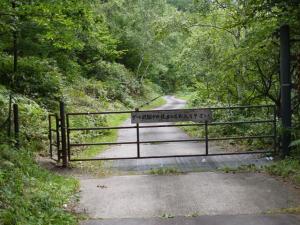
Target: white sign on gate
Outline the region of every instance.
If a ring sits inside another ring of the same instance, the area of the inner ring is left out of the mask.
[[[211,110],[207,109],[182,109],[180,110],[162,110],[144,111],[138,112],[140,111],[132,112],[131,115],[131,123],[150,123],[171,122],[189,121],[198,122],[211,122],[212,118],[212,115]]]

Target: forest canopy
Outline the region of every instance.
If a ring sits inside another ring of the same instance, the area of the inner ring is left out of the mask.
[[[230,104],[247,104],[264,101],[268,101],[279,105],[279,96],[278,79],[279,63],[278,28],[285,23],[291,26],[292,37],[297,38],[299,30],[299,4],[297,0],[283,1],[275,1],[258,0],[243,1],[173,0],[117,0],[103,1],[87,0],[71,1],[67,0],[57,1],[13,1],[5,0],[0,2],[0,31],[1,83],[15,91],[32,97],[37,96],[57,99],[62,95],[61,86],[64,82],[71,82],[81,77],[93,78],[104,81],[112,78],[105,66],[122,68],[116,64],[122,65],[128,72],[128,79],[135,79],[134,86],[131,91],[137,92],[145,79],[163,87],[164,92],[173,92],[187,87],[197,91],[201,97]],[[292,49],[295,56],[292,72],[296,84],[298,81],[297,56],[300,43],[294,43]],[[15,69],[13,57],[14,53],[18,56]]]
[[[300,12],[299,1],[261,0],[235,1],[225,0],[112,0],[106,1],[84,0],[73,1],[67,0],[37,1],[27,0],[17,1],[5,0],[0,2],[0,34],[1,38],[0,49],[0,83],[15,93],[29,97],[49,109],[53,108],[58,100],[69,96],[67,86],[78,87],[77,84],[94,83],[92,94],[106,101],[119,101],[133,108],[134,96],[143,96],[147,91],[147,85],[155,92],[160,89],[166,94],[181,91],[193,93],[192,104],[196,106],[207,105],[242,105],[271,103],[277,105],[279,117],[280,100],[279,75],[279,27],[286,24],[290,26],[292,40],[299,40]],[[293,107],[295,124],[299,124],[299,41],[291,43],[293,92]],[[90,88],[81,87],[85,90]]]

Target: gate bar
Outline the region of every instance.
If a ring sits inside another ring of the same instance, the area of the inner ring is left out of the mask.
[[[239,109],[258,108],[271,108],[275,105],[249,105],[245,106],[236,106],[212,107],[204,107],[200,109],[203,109],[217,110],[228,109]],[[132,111],[128,110],[129,111],[114,111],[96,112],[82,112],[66,113],[69,115],[74,115],[72,116],[81,115],[92,115],[111,114],[129,114],[133,112],[135,112],[131,110]],[[183,110],[191,110],[189,109],[165,109],[162,111],[166,111]],[[156,110],[139,110],[139,112],[151,112]],[[197,109],[196,107],[195,109]]]
[[[272,123],[274,122],[273,118],[272,120],[265,120],[247,121],[241,121],[223,122],[215,122],[209,123],[210,127],[212,125],[227,125],[242,124],[246,124],[265,123]],[[132,129],[137,127],[135,126],[123,126],[121,127],[99,127],[81,128],[68,128],[68,130],[73,131],[77,131],[96,130],[100,130],[119,129]],[[205,125],[205,123],[196,123],[188,124],[184,123],[186,124],[177,124],[159,125],[143,125],[138,127],[141,128],[148,128],[167,127],[177,127],[190,126],[194,126]]]
[[[273,149],[268,151],[258,151],[244,152],[240,152],[222,153],[213,153],[208,155],[204,154],[183,155],[171,155],[153,156],[144,156],[137,158],[139,157],[129,157],[111,158],[99,158],[81,159],[72,159],[69,161],[88,161],[107,160],[114,160],[133,159],[143,159],[162,158],[167,158],[186,157],[192,157],[209,156],[213,156],[232,155],[236,155],[255,154],[261,154],[274,153]]]
[[[196,139],[170,140],[152,141],[142,141],[136,142],[138,141],[126,142],[110,142],[92,143],[80,143],[70,144],[70,146],[85,146],[104,145],[112,145],[131,144],[138,144],[136,143],[143,144],[151,144],[162,143],[166,143],[171,142],[169,143],[176,142],[191,142],[204,141],[207,139],[203,138],[198,138],[200,139]],[[252,136],[234,137],[215,138],[208,138],[208,141],[227,140],[233,140],[252,139],[270,138],[274,138],[274,136],[272,135],[262,135],[260,136]]]
[[[136,127],[137,141],[137,157],[140,158],[140,144],[139,129],[139,123],[136,123]],[[135,111],[138,112],[139,110],[140,109],[136,108]]]
[[[206,155],[208,155],[208,140],[209,142],[208,135],[208,123],[209,122],[205,121],[205,145]]]

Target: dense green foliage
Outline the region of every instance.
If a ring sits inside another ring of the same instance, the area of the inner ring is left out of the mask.
[[[197,11],[190,10],[185,14],[187,19],[186,25],[189,29],[189,35],[185,40],[183,49],[178,57],[175,72],[190,79],[182,79],[187,90],[194,92],[190,105],[197,107],[199,106],[226,105],[275,104],[277,108],[277,116],[281,116],[279,112],[280,102],[279,79],[279,35],[278,30],[281,25],[286,24],[290,25],[291,39],[299,39],[300,15],[299,1],[232,1],[222,0],[220,1],[212,1],[209,5],[209,1],[194,1],[197,7]],[[291,70],[294,87],[292,95],[293,101],[293,139],[299,138],[299,123],[300,117],[299,98],[300,94],[299,87],[299,56],[300,42],[293,42],[291,46],[293,58]]]

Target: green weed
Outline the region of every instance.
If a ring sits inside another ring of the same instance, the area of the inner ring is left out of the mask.
[[[268,166],[265,167],[265,171],[272,175],[281,176],[279,177],[287,178],[297,185],[300,185],[300,162],[298,159],[292,158],[289,158],[275,162],[272,165]]]
[[[78,183],[75,179],[62,177],[47,171],[41,168],[34,162],[32,153],[23,149],[17,150],[6,145],[0,145],[0,172],[0,224],[7,225],[34,225],[39,224],[44,225],[73,225],[77,224],[77,217],[70,211],[71,209],[70,202],[71,198],[78,188]]]
[[[198,217],[199,215],[199,213],[198,212],[195,212],[191,213],[185,216],[188,217]]]
[[[290,208],[284,208],[272,210],[268,211],[267,214],[300,214],[300,207],[292,207]]]
[[[228,166],[218,169],[221,171],[226,173],[230,173],[247,172],[261,172],[262,170],[262,168],[260,167],[258,167],[254,164],[248,164],[246,165],[241,165],[235,168],[230,167],[226,167]]]
[[[170,214],[166,213],[165,213],[161,215],[161,218],[167,218],[165,219],[174,218],[174,216]]]
[[[159,168],[157,169],[151,169],[149,172],[149,174],[156,175],[168,175],[175,174],[175,175],[180,173],[181,172],[177,170],[179,169],[173,168]]]

